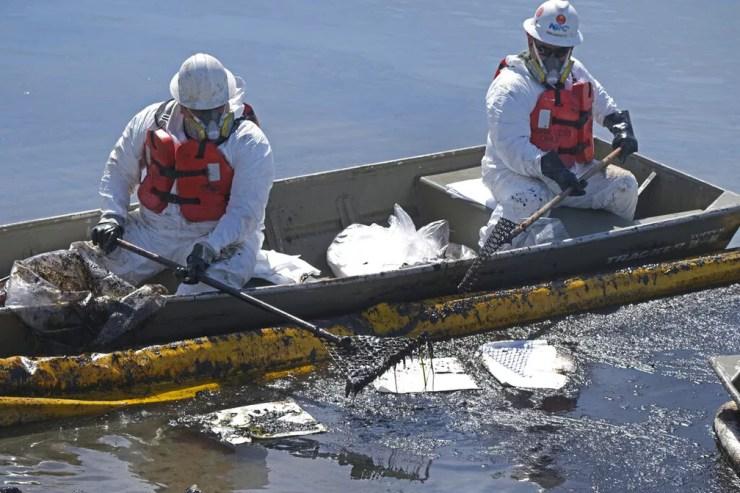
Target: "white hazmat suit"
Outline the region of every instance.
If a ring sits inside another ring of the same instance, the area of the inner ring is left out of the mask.
[[[530,115],[546,87],[533,78],[520,55],[511,55],[506,58],[506,65],[490,85],[486,98],[487,117],[489,129],[485,154],[482,160],[483,183],[491,190],[497,205],[487,225],[481,228],[480,241],[481,247],[501,216],[517,224],[530,216],[561,191],[557,183],[543,175],[540,166],[540,158],[546,153],[530,142]],[[579,208],[605,209],[621,217],[632,219],[637,205],[637,183],[631,172],[610,164],[604,171],[589,179],[583,196],[568,196],[560,205]],[[564,85],[569,89],[575,81],[589,81],[594,88],[593,117],[595,123],[603,124],[604,117],[618,111],[618,107],[599,82],[588,72],[580,61],[573,59],[572,71]],[[513,240],[514,247],[529,243],[526,231]],[[588,168],[588,163],[577,163],[570,170],[578,176]]]
[[[106,164],[99,190],[103,218],[114,216],[125,219],[123,239],[184,265],[195,243],[207,243],[217,254],[216,260],[208,267],[207,275],[235,287],[242,287],[253,275],[257,255],[262,246],[265,210],[274,176],[273,158],[269,142],[259,127],[251,121],[242,121],[230,136],[218,147],[234,171],[229,202],[223,215],[218,221],[190,222],[182,216],[179,204],[169,203],[160,214],[141,206],[129,214],[130,197],[142,180],[142,155],[144,151],[144,141],[148,131],[155,128],[155,114],[161,103],[155,103],[143,109],[131,119],[114,147]],[[105,257],[106,267],[135,286],[164,269],[162,266],[131,252],[118,248]],[[243,80],[236,77],[236,87],[230,88],[228,106],[238,120],[244,110]],[[187,138],[183,128],[183,117],[177,104],[164,128],[181,143]],[[181,295],[192,294],[213,289],[201,283],[190,285],[182,283],[175,294]]]

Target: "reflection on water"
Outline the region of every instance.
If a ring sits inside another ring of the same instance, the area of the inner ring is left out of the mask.
[[[432,458],[422,455],[418,455],[412,452],[388,447],[368,445],[364,447],[355,445],[353,450],[337,447],[331,444],[322,445],[315,440],[303,438],[292,438],[266,442],[265,446],[272,449],[286,451],[295,457],[311,459],[323,458],[335,461],[341,466],[350,466],[350,478],[361,480],[368,480],[386,477],[412,481],[423,481],[428,479]]]
[[[247,445],[232,449],[228,449],[213,441],[184,433],[165,431],[160,427],[159,432],[162,436],[157,443],[149,444],[143,457],[131,469],[138,475],[148,479],[150,483],[166,486],[166,491],[183,491],[192,484],[196,484],[206,493],[213,491],[228,491],[260,489],[268,485],[267,451],[263,447],[256,445]]]

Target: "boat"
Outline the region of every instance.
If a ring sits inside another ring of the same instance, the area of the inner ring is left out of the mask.
[[[321,269],[325,277],[313,282],[290,285],[248,285],[245,292],[304,319],[315,320],[356,312],[379,303],[401,303],[457,294],[457,286],[473,260],[441,261],[387,272],[342,278],[332,278],[326,259],[326,249],[341,230],[353,223],[384,223],[396,202],[402,206],[419,226],[442,218],[450,222],[451,241],[475,248],[479,230],[491,213],[484,205],[450,195],[449,185],[479,176],[484,147],[478,146],[284,179],[274,182],[266,214],[265,248],[296,255]],[[635,175],[641,187],[635,220],[627,221],[604,211],[558,208],[551,215],[562,220],[572,237],[540,245],[498,252],[483,267],[477,289],[483,293],[585,273],[597,273],[652,262],[657,262],[720,251],[727,246],[740,225],[740,194],[712,185],[637,153],[623,165]],[[169,296],[165,306],[138,330],[118,340],[117,348],[133,348],[201,337],[221,335],[279,325],[282,319],[220,292],[185,297]],[[67,248],[71,242],[85,239],[99,216],[99,211],[88,211],[0,226],[0,273],[9,273],[13,261],[42,252]],[[14,313],[8,308],[0,308],[0,357],[39,354],[38,345]],[[596,140],[596,155],[604,157],[611,149],[606,141]],[[172,288],[176,281],[171,274],[162,274],[154,280]]]
[[[713,426],[717,443],[724,456],[735,471],[740,474],[740,355],[723,355],[710,358],[710,362],[721,382],[733,399],[720,406],[715,416]]]

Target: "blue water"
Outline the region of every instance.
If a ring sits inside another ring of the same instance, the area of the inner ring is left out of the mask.
[[[5,179],[0,184],[0,195],[9,206],[0,209],[0,224],[97,207],[96,187],[107,155],[128,119],[144,105],[169,97],[168,82],[184,58],[197,51],[211,52],[248,82],[248,94],[274,147],[278,174],[282,177],[483,143],[486,131],[483,98],[494,69],[503,55],[520,51],[525,40],[519,24],[533,9],[532,2],[428,1],[422,2],[259,1],[224,3],[206,8],[202,2],[75,1],[71,2],[4,0],[0,6],[0,75],[0,133]],[[623,107],[631,111],[643,153],[714,183],[740,191],[734,145],[740,134],[740,101],[734,95],[738,76],[733,2],[708,2],[700,7],[691,1],[611,2],[582,1],[577,4],[583,20],[584,44],[575,51]]]
[[[106,157],[128,119],[144,105],[168,98],[168,82],[184,58],[197,51],[211,52],[247,81],[248,94],[273,145],[279,177],[481,144],[486,131],[483,97],[499,59],[524,47],[521,21],[537,7],[534,1],[306,1],[192,2],[3,0],[0,5],[0,144],[4,180],[0,180],[0,224],[98,207],[97,185]],[[489,382],[479,394],[400,399],[381,409],[330,401],[332,379],[311,378],[287,383],[287,388],[250,389],[239,403],[255,402],[252,390],[267,398],[293,396],[330,427],[330,433],[310,439],[225,450],[202,438],[171,429],[168,419],[191,408],[174,406],[27,429],[0,437],[0,484],[25,484],[23,491],[180,491],[196,481],[207,491],[507,491],[732,491],[740,486],[714,445],[710,425],[715,408],[727,398],[705,361],[710,354],[738,352],[739,294],[735,287],[551,322],[549,336],[574,347],[579,374],[563,399],[504,390]],[[585,40],[575,53],[624,108],[631,111],[642,153],[725,188],[740,192],[735,150],[740,137],[740,100],[737,96],[737,2],[643,1],[577,1]],[[479,340],[463,340],[449,346],[449,353],[470,354]]]

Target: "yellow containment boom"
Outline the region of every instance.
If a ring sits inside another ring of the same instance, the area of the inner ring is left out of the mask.
[[[733,250],[712,255],[621,270],[612,273],[572,278],[523,288],[438,298],[411,303],[378,304],[360,313],[336,319],[332,331],[339,334],[349,333],[347,326],[364,333],[416,336],[426,332],[432,339],[456,337],[576,312],[677,294],[740,281],[740,251]],[[259,377],[267,373],[314,364],[325,359],[327,355],[320,341],[305,331],[291,328],[276,328],[214,337],[206,337],[142,349],[121,351],[108,354],[90,354],[68,357],[31,358],[19,356],[0,359],[0,395],[51,395],[97,393],[144,384],[173,383],[184,385],[188,382],[220,379],[237,374]]]
[[[487,293],[474,293],[465,297],[453,296],[428,300],[417,303],[379,304],[364,312],[363,317],[370,331],[380,334],[397,331],[408,332],[410,336],[426,333],[437,339],[464,336],[479,332],[610,306],[636,302],[740,282],[740,248],[718,254],[624,269],[608,273],[572,278],[526,287]]]
[[[100,414],[116,409],[126,407],[153,404],[158,404],[194,398],[198,393],[206,391],[218,391],[219,384],[212,383],[168,391],[146,396],[115,400],[90,400],[32,397],[0,397],[0,427],[5,427],[40,421],[81,416]]]

